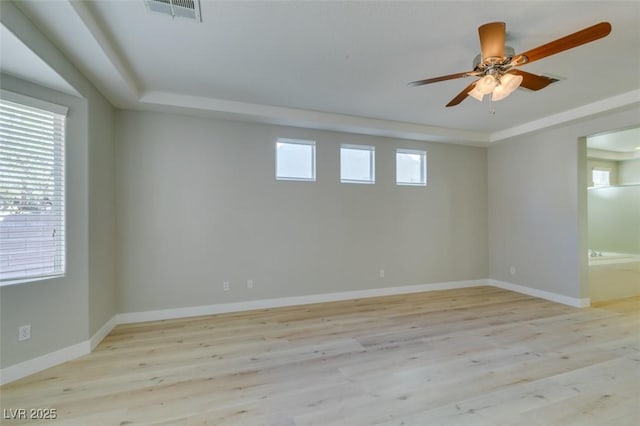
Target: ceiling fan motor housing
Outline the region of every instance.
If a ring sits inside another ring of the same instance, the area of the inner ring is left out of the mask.
[[[507,62],[507,64],[514,55],[515,57],[515,51],[513,47],[509,46],[504,46],[504,57],[496,57],[482,58],[482,54],[480,53],[474,58],[473,63],[473,70],[477,69],[482,64],[483,67],[487,67],[491,65],[495,65],[500,64]]]

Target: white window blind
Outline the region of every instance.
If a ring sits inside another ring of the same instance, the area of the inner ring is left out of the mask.
[[[3,90],[0,102],[0,282],[32,279],[65,274],[65,180],[64,151],[66,108],[54,105],[44,110],[31,105],[50,106],[45,102],[34,100],[27,105],[26,98],[19,95],[10,96]]]

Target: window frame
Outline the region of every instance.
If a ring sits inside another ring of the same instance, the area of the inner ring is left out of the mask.
[[[293,181],[314,182],[317,180],[316,169],[316,141],[312,140],[285,138],[277,138],[275,145],[275,177],[277,181]],[[294,177],[286,176],[278,176],[278,169],[279,155],[278,150],[279,144],[300,145],[311,146],[311,178]]]
[[[401,148],[396,148],[396,186],[405,186],[426,187],[428,183],[427,166],[427,160],[428,158],[426,150],[411,149]],[[421,162],[421,169],[422,181],[418,182],[403,182],[399,181],[398,174],[398,154],[420,155],[422,159]]]
[[[51,136],[54,145],[52,149],[53,167],[59,171],[52,176],[53,187],[52,191],[59,199],[55,207],[58,211],[55,217],[54,233],[60,230],[61,237],[54,244],[54,263],[52,272],[30,273],[25,273],[6,278],[0,277],[0,287],[62,277],[66,276],[68,269],[67,212],[67,179],[66,175],[67,171],[66,157],[67,133],[66,127],[68,111],[67,107],[17,93],[2,89],[0,93],[1,100],[31,109],[35,109],[50,114],[53,121],[52,125],[63,133],[59,137]],[[14,137],[10,132],[7,141]],[[14,216],[18,214],[9,214],[5,216]]]
[[[340,182],[343,183],[366,184],[372,185],[375,184],[375,146],[370,145],[354,144],[340,144]],[[342,173],[343,157],[342,155],[343,149],[350,150],[357,150],[366,151],[370,153],[369,160],[370,176],[370,180],[350,179],[343,178]]]
[[[611,170],[610,168],[602,167],[593,167],[591,171],[591,181],[594,187],[598,188],[602,188],[611,186]],[[597,184],[594,178],[594,172],[606,172],[607,176],[607,184]]]

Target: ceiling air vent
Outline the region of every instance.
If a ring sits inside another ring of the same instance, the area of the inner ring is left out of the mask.
[[[183,17],[197,20],[197,21],[202,22],[200,6],[200,0],[145,0],[146,3],[151,11],[167,14],[173,17]]]

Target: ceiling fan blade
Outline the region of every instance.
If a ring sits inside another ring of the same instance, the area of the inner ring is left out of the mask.
[[[511,69],[509,73],[522,76],[523,79],[520,85],[525,88],[536,91],[544,88],[557,80],[549,77],[537,75],[516,69]]]
[[[457,105],[461,103],[468,95],[468,94],[473,88],[476,83],[475,81],[470,84],[462,91],[447,104],[446,107],[449,107]]]
[[[482,25],[478,29],[480,41],[482,57],[483,62],[486,58],[496,57],[502,58],[504,54],[506,23],[502,22],[494,22]]]
[[[412,82],[407,84],[413,86],[419,86],[432,83],[448,80],[460,78],[469,76],[471,72],[459,73],[427,79]]]
[[[602,22],[566,36],[523,53],[522,56],[527,56],[527,64],[535,61],[555,54],[596,40],[607,36],[611,31],[611,24],[607,22]]]

